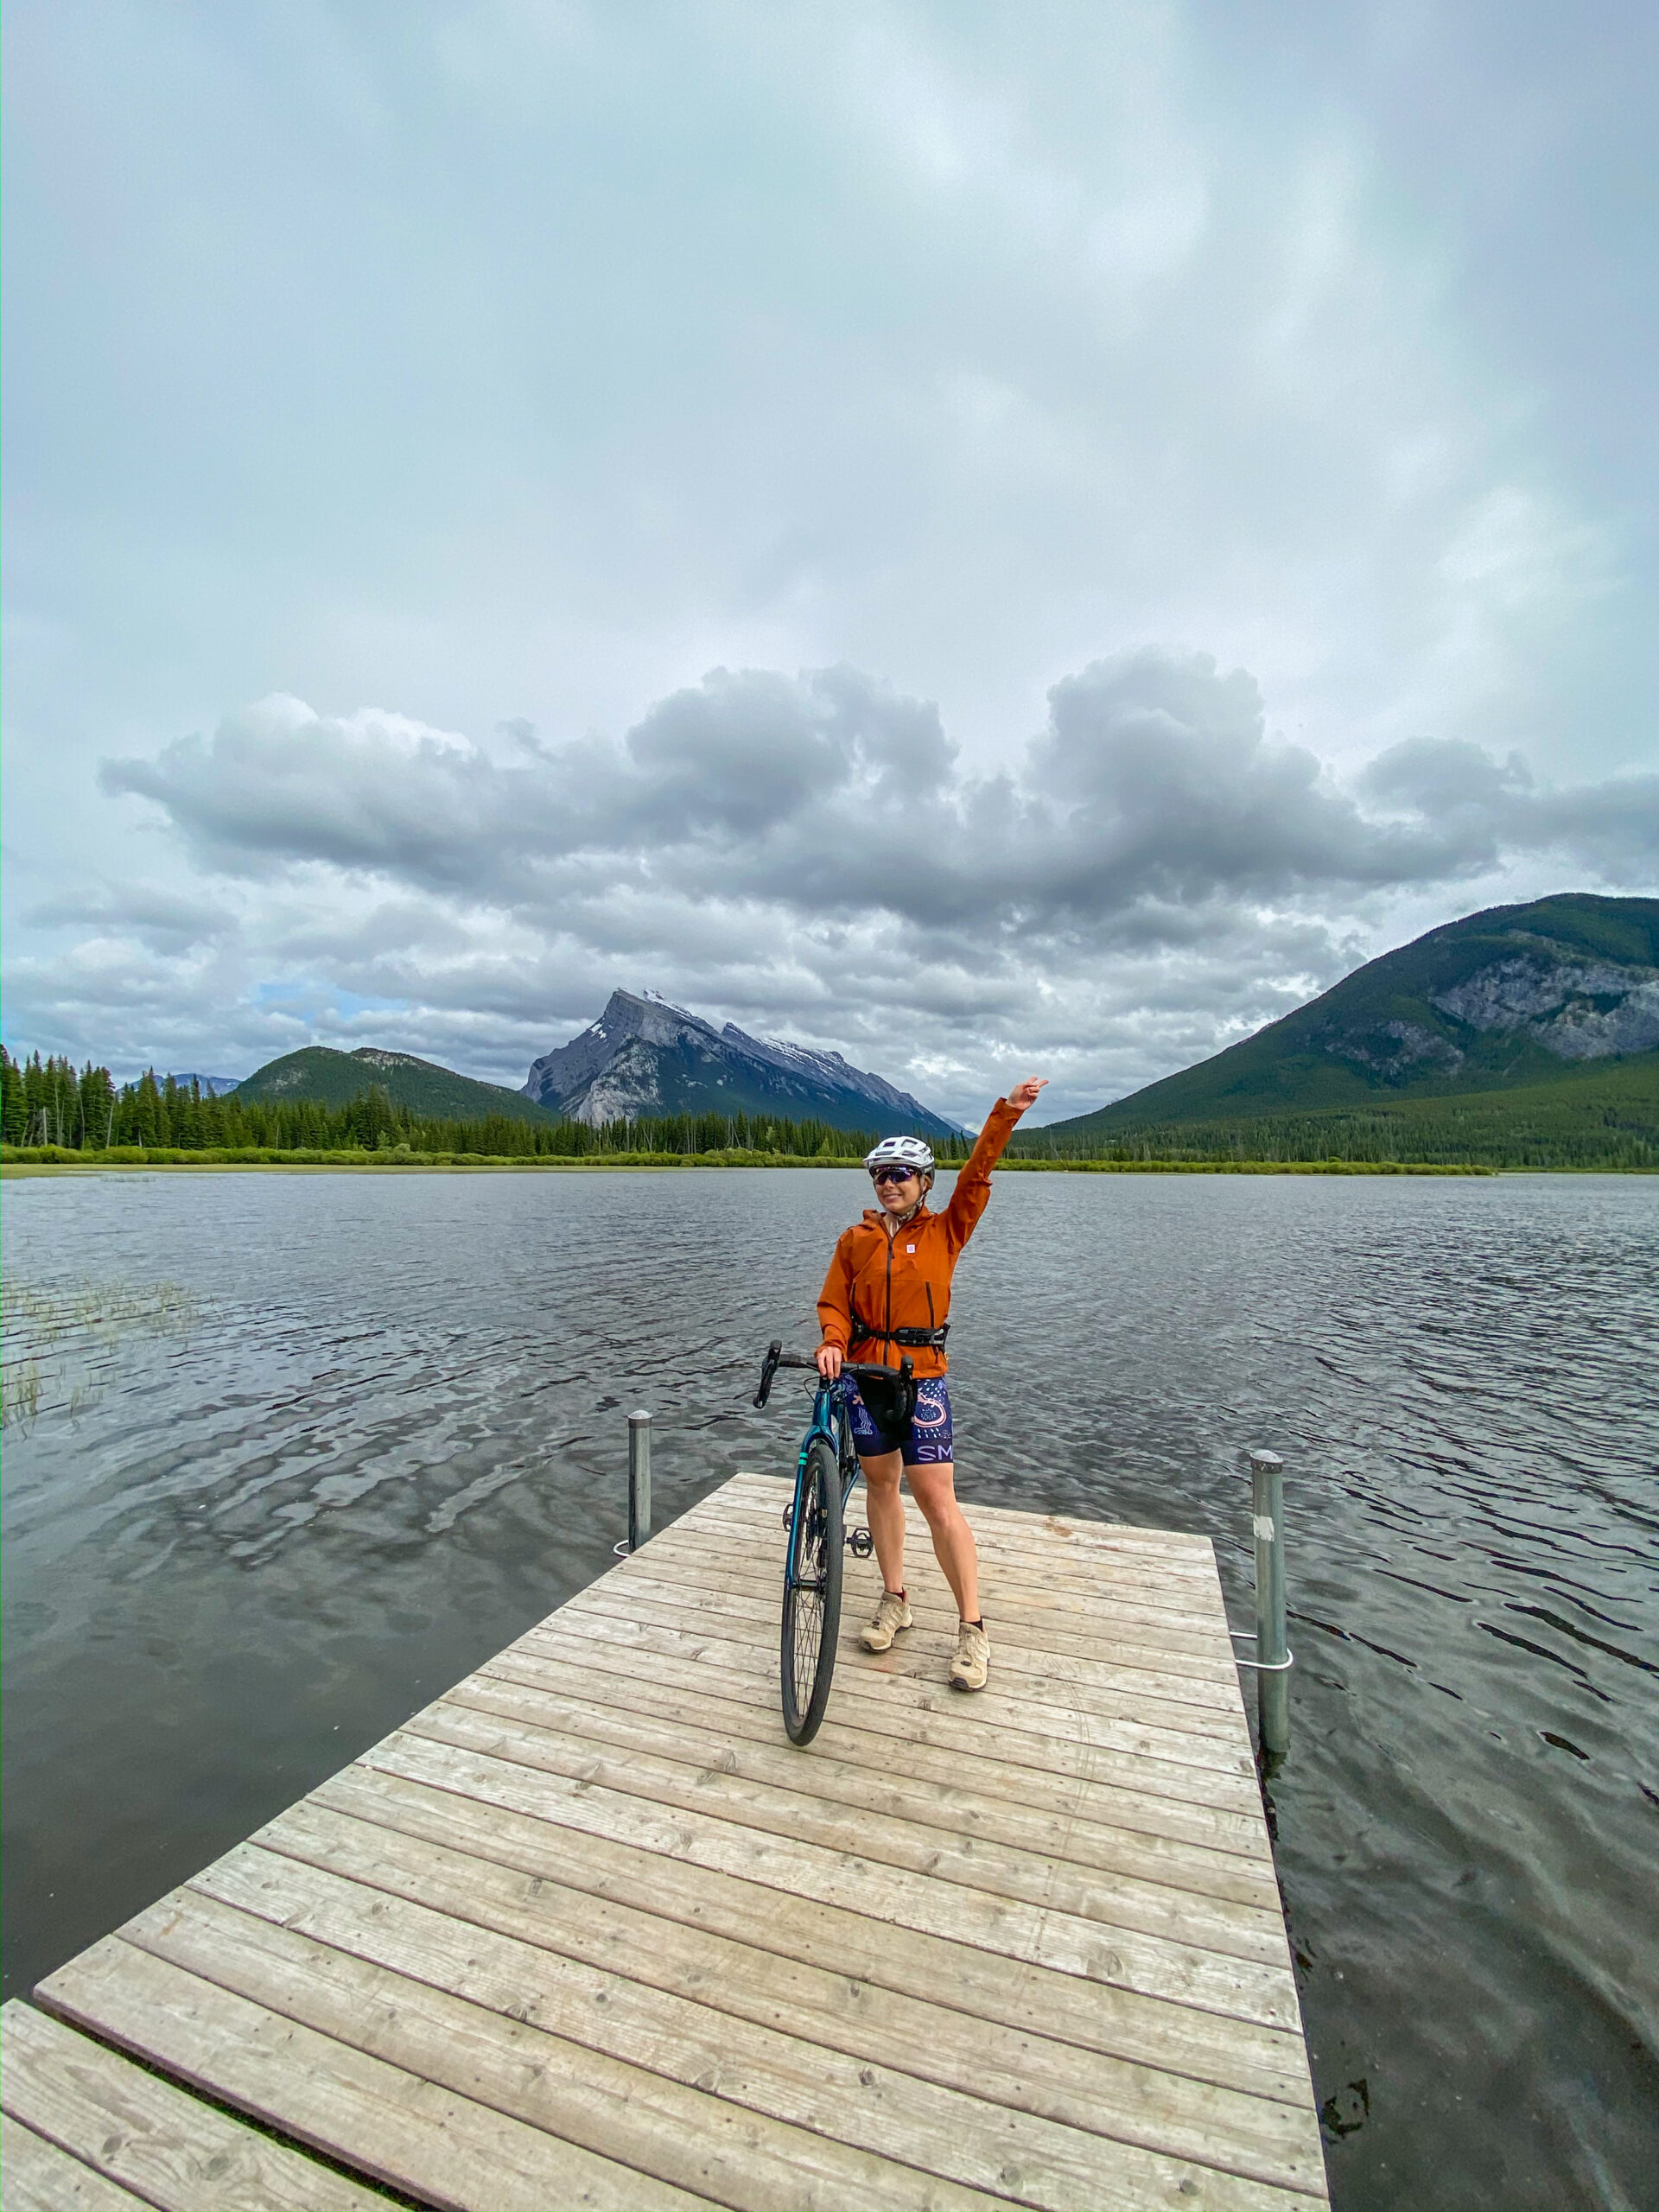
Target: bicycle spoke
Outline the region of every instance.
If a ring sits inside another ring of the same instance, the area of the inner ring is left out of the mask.
[[[832,1675],[840,1612],[842,1552],[841,1496],[835,1459],[823,1442],[814,1442],[809,1445],[797,1509],[790,1533],[790,1566],[785,1585],[781,1658],[783,1707],[786,1731],[798,1745],[809,1742],[821,1723]]]

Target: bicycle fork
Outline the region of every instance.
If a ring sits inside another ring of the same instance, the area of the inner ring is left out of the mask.
[[[868,1526],[858,1525],[843,1529],[843,1546],[855,1557],[864,1560],[874,1554],[874,1539]],[[797,1503],[800,1493],[800,1479],[805,1465],[806,1447],[804,1444],[798,1465],[796,1497],[785,1507],[781,1518],[785,1533],[792,1532]],[[843,1478],[842,1497],[843,1522],[846,1509],[855,1486],[855,1476]],[[786,1564],[786,1574],[792,1581],[792,1549]]]

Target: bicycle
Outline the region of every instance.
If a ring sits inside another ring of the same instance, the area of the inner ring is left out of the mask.
[[[898,1368],[844,1362],[836,1382],[818,1379],[809,1426],[799,1450],[793,1500],[783,1516],[790,1541],[786,1550],[780,1647],[780,1689],[785,1726],[791,1741],[801,1747],[810,1742],[823,1721],[833,1675],[840,1619],[844,1549],[868,1559],[874,1547],[868,1529],[845,1529],[846,1506],[861,1471],[850,1432],[850,1384],[863,1379],[879,1379],[888,1389],[898,1384],[910,1415],[914,1411],[913,1363],[906,1357]],[[765,1408],[779,1368],[817,1370],[816,1357],[785,1353],[778,1341],[768,1346],[754,1406]]]

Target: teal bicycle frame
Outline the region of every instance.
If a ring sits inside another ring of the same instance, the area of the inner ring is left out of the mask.
[[[840,1616],[843,1547],[867,1559],[874,1547],[868,1527],[845,1530],[845,1510],[861,1471],[852,1433],[850,1408],[854,1387],[866,1374],[913,1395],[911,1361],[906,1357],[898,1370],[845,1363],[834,1381],[819,1376],[813,1397],[812,1414],[798,1452],[793,1496],[783,1516],[788,1540],[785,1551],[780,1662],[783,1712],[786,1732],[798,1745],[810,1742],[821,1725],[833,1673]],[[768,1348],[755,1406],[765,1407],[779,1367],[817,1370],[816,1357],[785,1354],[776,1342]]]

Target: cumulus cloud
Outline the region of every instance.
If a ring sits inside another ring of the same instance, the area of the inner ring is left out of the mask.
[[[1051,690],[1048,722],[1006,773],[987,779],[964,774],[932,709],[847,668],[799,675],[721,671],[657,704],[619,744],[589,740],[505,764],[481,746],[377,712],[331,721],[287,698],[267,701],[151,758],[107,762],[104,787],[156,802],[205,866],[231,873],[316,863],[423,891],[491,903],[545,925],[635,899],[757,900],[807,923],[880,914],[912,929],[1116,938],[1184,934],[1183,916],[1220,898],[1264,902],[1456,880],[1512,854],[1551,851],[1600,876],[1659,849],[1659,776],[1537,791],[1517,755],[1501,762],[1470,742],[1419,739],[1394,747],[1344,789],[1308,749],[1270,737],[1255,681],[1205,656],[1147,648],[1096,663]]]
[[[137,800],[199,873],[192,896],[110,891],[51,910],[75,943],[14,973],[13,988],[64,1009],[79,981],[106,1007],[117,943],[142,946],[202,1020],[234,972],[289,979],[218,1007],[251,1061],[298,1041],[391,1039],[504,1080],[594,1014],[618,981],[844,1049],[965,1113],[1020,1053],[1039,1052],[1059,1069],[1058,1103],[1084,1106],[1192,1060],[1294,1005],[1379,948],[1402,902],[1439,900],[1433,919],[1512,893],[1505,871],[1552,868],[1557,880],[1645,888],[1659,867],[1659,776],[1629,775],[1558,790],[1538,785],[1518,753],[1500,759],[1465,741],[1397,743],[1347,780],[1271,730],[1255,678],[1200,653],[1147,648],[1095,662],[1052,687],[1045,723],[990,777],[965,767],[934,708],[855,670],[719,671],[659,701],[622,737],[552,743],[515,728],[488,746],[378,709],[332,718],[283,696],[227,715],[213,733],[104,764],[104,789]]]

